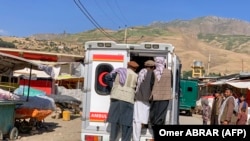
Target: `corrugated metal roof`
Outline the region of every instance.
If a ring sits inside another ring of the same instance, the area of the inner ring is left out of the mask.
[[[30,50],[14,49],[4,48],[0,48],[0,52],[7,54],[11,54],[15,56],[17,56],[23,58],[30,59],[34,58],[35,59],[34,57],[38,57],[39,59],[39,55],[44,56],[42,57],[43,61],[46,61],[47,58],[47,61],[51,61],[51,59],[55,61],[56,60],[60,60],[62,58],[74,58],[73,60],[77,61],[79,60],[83,60],[84,58],[84,56],[82,55],[64,54],[62,53],[53,53],[49,52],[35,51]]]
[[[31,65],[35,66],[39,66],[39,64],[27,59],[23,58],[8,54],[0,52],[0,71],[3,69],[14,69],[12,70],[20,69],[26,67],[30,67]],[[0,73],[1,75],[1,72]]]

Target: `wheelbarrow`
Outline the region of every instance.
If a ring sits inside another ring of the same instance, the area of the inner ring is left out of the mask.
[[[53,112],[52,110],[47,110],[32,108],[17,108],[15,111],[15,124],[19,131],[23,133],[28,133],[34,128],[40,128],[42,127],[46,129],[48,128],[42,125],[44,118],[45,118]]]

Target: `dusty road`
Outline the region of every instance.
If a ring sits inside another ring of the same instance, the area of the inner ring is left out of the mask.
[[[202,124],[202,120],[201,115],[192,114],[194,115],[192,116],[188,116],[182,115],[178,118],[180,118],[179,121],[180,119],[180,124],[183,125],[201,125]]]
[[[32,135],[30,134],[19,134],[20,138],[16,140],[19,141],[80,141],[81,139],[81,119],[79,115],[71,115],[71,120],[69,121],[63,121],[63,119],[53,119],[49,116],[46,118],[45,119],[44,125],[48,126],[48,130],[46,130],[42,128],[38,130],[38,133]],[[202,123],[201,116],[199,115],[193,115],[192,117],[182,115],[184,116],[180,116],[180,124],[184,124],[185,125],[189,124],[194,125],[200,124]]]
[[[19,134],[20,138],[16,141],[80,141],[81,139],[80,135],[81,129],[81,119],[79,115],[71,115],[71,120],[69,121],[63,121],[63,119],[53,119],[49,116],[46,118],[45,119],[44,125],[48,127],[48,129],[47,130],[43,128],[42,128],[37,131],[39,132],[32,135],[30,134]]]

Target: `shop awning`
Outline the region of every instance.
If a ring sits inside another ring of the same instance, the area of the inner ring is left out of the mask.
[[[242,80],[230,79],[228,80],[222,80],[210,83],[207,85],[223,85],[225,84],[230,85],[237,88],[241,88],[245,89],[243,88],[250,89],[250,80]]]
[[[31,61],[27,59],[19,57],[12,55],[7,54],[0,52],[0,74],[3,75],[5,74],[8,75],[14,71],[15,70],[22,69],[26,67],[29,68],[32,66],[33,68],[33,66],[38,67],[39,65],[40,64]]]
[[[213,82],[208,83],[208,85],[221,85],[225,84],[230,81],[235,80],[237,78],[232,78],[230,79],[226,79],[220,80]]]
[[[46,73],[46,72],[38,70],[32,69],[31,72],[31,74],[37,77],[38,78],[51,78],[51,76]],[[30,68],[23,68],[25,69],[16,70],[13,72],[13,76],[19,77],[20,76],[25,75],[29,75],[30,73]]]
[[[243,81],[245,82],[241,81],[237,81],[239,82],[227,82],[226,84],[230,85],[237,88],[248,89],[250,88],[250,81]]]

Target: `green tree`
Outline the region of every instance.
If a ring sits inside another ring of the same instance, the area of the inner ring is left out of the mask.
[[[192,77],[192,70],[188,71],[183,71],[182,74],[182,79],[189,79],[187,78]]]
[[[1,40],[0,41],[0,47],[9,48],[16,48],[15,44],[11,43],[12,42],[8,42]]]
[[[213,72],[208,74],[210,75],[208,76],[217,77],[221,76],[221,73],[217,73],[219,74]]]

